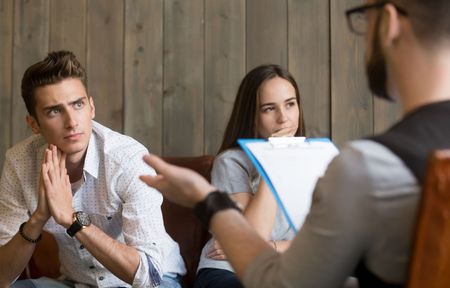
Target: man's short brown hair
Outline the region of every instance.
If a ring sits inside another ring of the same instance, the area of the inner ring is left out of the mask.
[[[22,96],[29,114],[37,120],[36,115],[34,93],[36,88],[44,86],[58,83],[66,79],[73,78],[81,79],[80,80],[86,88],[86,74],[85,70],[72,52],[68,51],[56,51],[54,52],[50,52],[45,59],[30,66],[25,72],[23,76],[21,86]]]
[[[393,0],[392,2],[407,11],[409,20],[412,24],[413,29],[419,40],[426,46],[435,46],[450,41],[450,0]]]

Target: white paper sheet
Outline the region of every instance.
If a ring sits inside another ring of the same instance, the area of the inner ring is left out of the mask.
[[[287,218],[291,226],[298,232],[310,208],[313,190],[319,177],[323,175],[329,163],[339,153],[334,144],[327,139],[323,138],[311,138],[306,140],[302,137],[280,137],[275,139],[267,141],[259,139],[240,139],[238,142],[253,162],[273,192],[280,206]]]

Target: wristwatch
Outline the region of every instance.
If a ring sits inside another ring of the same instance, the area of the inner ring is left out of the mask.
[[[73,214],[73,222],[72,224],[66,231],[69,236],[73,237],[77,232],[91,224],[90,216],[86,213],[81,211],[78,211]]]

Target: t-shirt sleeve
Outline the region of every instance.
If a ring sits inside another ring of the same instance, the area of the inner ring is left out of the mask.
[[[215,159],[211,173],[211,182],[218,190],[232,194],[236,193],[245,192],[252,193],[250,169],[245,161],[239,155],[232,152],[226,152],[220,155]]]

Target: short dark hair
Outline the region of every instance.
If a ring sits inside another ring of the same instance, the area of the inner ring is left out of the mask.
[[[393,0],[392,2],[403,8],[408,13],[408,17],[412,25],[413,30],[420,41],[427,46],[439,45],[444,41],[450,41],[450,19],[449,15],[450,9],[450,0]]]
[[[50,52],[45,59],[30,66],[25,72],[22,79],[21,87],[22,97],[25,103],[28,113],[37,120],[36,115],[34,93],[36,88],[44,86],[58,83],[66,79],[73,78],[81,79],[80,80],[86,88],[86,74],[85,70],[77,59],[73,52],[67,51],[57,51],[53,52]]]
[[[219,152],[238,146],[237,141],[238,138],[252,138],[256,137],[256,132],[255,121],[256,117],[258,92],[261,86],[265,81],[278,77],[282,78],[291,83],[295,90],[297,103],[299,108],[298,130],[294,136],[304,136],[305,130],[305,126],[300,95],[297,83],[291,74],[281,66],[272,64],[267,64],[256,67],[245,76],[240,84],[236,97],[230,118],[227,125]]]

